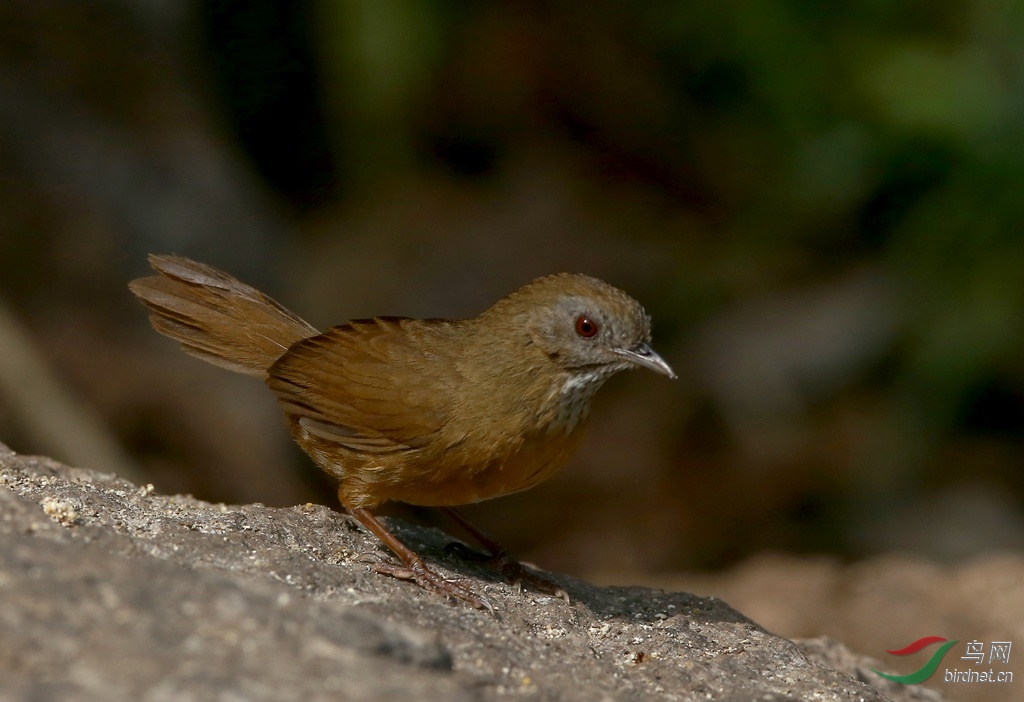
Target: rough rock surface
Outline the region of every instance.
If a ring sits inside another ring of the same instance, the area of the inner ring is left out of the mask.
[[[549,700],[831,700],[940,699],[934,692],[890,684],[867,671],[874,664],[827,640],[797,644],[766,631],[718,599],[637,587],[599,588],[565,576],[552,576],[568,590],[572,603],[507,586],[478,564],[463,561],[444,550],[451,539],[440,532],[391,523],[401,537],[448,573],[470,579],[495,607],[495,612],[478,611],[373,572],[371,562],[389,557],[378,543],[344,515],[319,505],[276,510],[259,505],[216,505],[181,496],[163,496],[110,475],[67,467],[45,458],[17,456],[0,444],[0,699],[7,700],[487,700],[507,697]]]
[[[1005,662],[974,664],[962,659],[969,641],[981,642],[987,651],[991,642],[1018,642],[1024,640],[1024,553],[984,550],[984,542],[979,540],[979,553],[975,558],[945,563],[906,553],[892,552],[850,563],[826,556],[761,553],[720,573],[633,574],[629,579],[646,586],[720,596],[768,629],[789,638],[826,636],[843,642],[854,650],[881,657],[884,670],[907,674],[925,663],[936,646],[903,659],[885,654],[885,649],[899,648],[924,635],[937,635],[960,641],[942,661],[942,665],[923,686],[940,691],[959,702],[1020,702],[1022,698],[1021,658],[1015,647]],[[1012,674],[1017,678],[1002,684],[945,681],[944,672],[949,669],[964,671],[972,669]],[[610,576],[592,572],[591,577],[595,582],[608,581]]]

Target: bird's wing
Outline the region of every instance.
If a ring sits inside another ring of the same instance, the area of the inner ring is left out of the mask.
[[[296,419],[307,432],[321,439],[359,453],[385,454],[420,449],[445,425],[451,403],[445,388],[457,387],[456,369],[442,354],[454,325],[447,321],[394,318],[378,318],[371,320],[357,320],[296,343],[270,369],[266,383],[277,396],[286,413]]]

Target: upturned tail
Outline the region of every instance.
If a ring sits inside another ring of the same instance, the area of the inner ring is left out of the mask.
[[[265,378],[271,365],[296,342],[319,333],[316,329],[269,297],[219,270],[183,257],[171,255],[149,255],[149,262],[159,275],[136,279],[128,287],[151,311],[150,321],[157,331],[179,342],[185,352],[210,363],[237,372]]]

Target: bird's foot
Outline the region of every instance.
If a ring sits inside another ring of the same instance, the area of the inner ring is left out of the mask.
[[[347,503],[343,494],[339,492],[340,499],[350,514],[372,533],[378,537],[401,561],[401,565],[379,563],[374,566],[376,572],[404,580],[414,582],[427,591],[462,600],[479,609],[488,609],[493,615],[496,611],[487,600],[473,591],[467,581],[445,578],[429,568],[423,560],[393,534],[367,509],[352,506]]]
[[[524,583],[543,593],[564,599],[566,603],[570,603],[569,595],[564,588],[552,580],[535,572],[512,556],[506,550],[501,550],[492,555],[483,554],[470,548],[459,542],[452,542],[446,547],[446,551],[454,553],[467,560],[480,562],[489,568],[496,571],[509,583],[521,590]]]
[[[466,579],[446,578],[429,568],[420,558],[400,565],[383,563],[378,563],[373,567],[376,572],[407,581],[414,582],[427,591],[461,600],[479,609],[486,609],[493,614],[495,610],[489,601],[476,593],[469,585]]]

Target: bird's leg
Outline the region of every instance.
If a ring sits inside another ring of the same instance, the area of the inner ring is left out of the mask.
[[[352,507],[345,505],[348,512],[392,551],[401,560],[403,567],[381,564],[375,566],[376,572],[389,575],[400,579],[413,581],[424,589],[446,596],[454,597],[467,602],[477,608],[494,611],[489,602],[468,588],[451,579],[447,579],[429,568],[421,558],[394,535],[368,509]]]
[[[450,507],[441,507],[444,511],[490,553],[490,559],[486,560],[487,565],[498,571],[508,582],[517,585],[525,582],[542,592],[560,597],[569,602],[568,593],[559,585],[553,581],[530,570],[513,556],[504,546],[476,527],[454,508]]]

